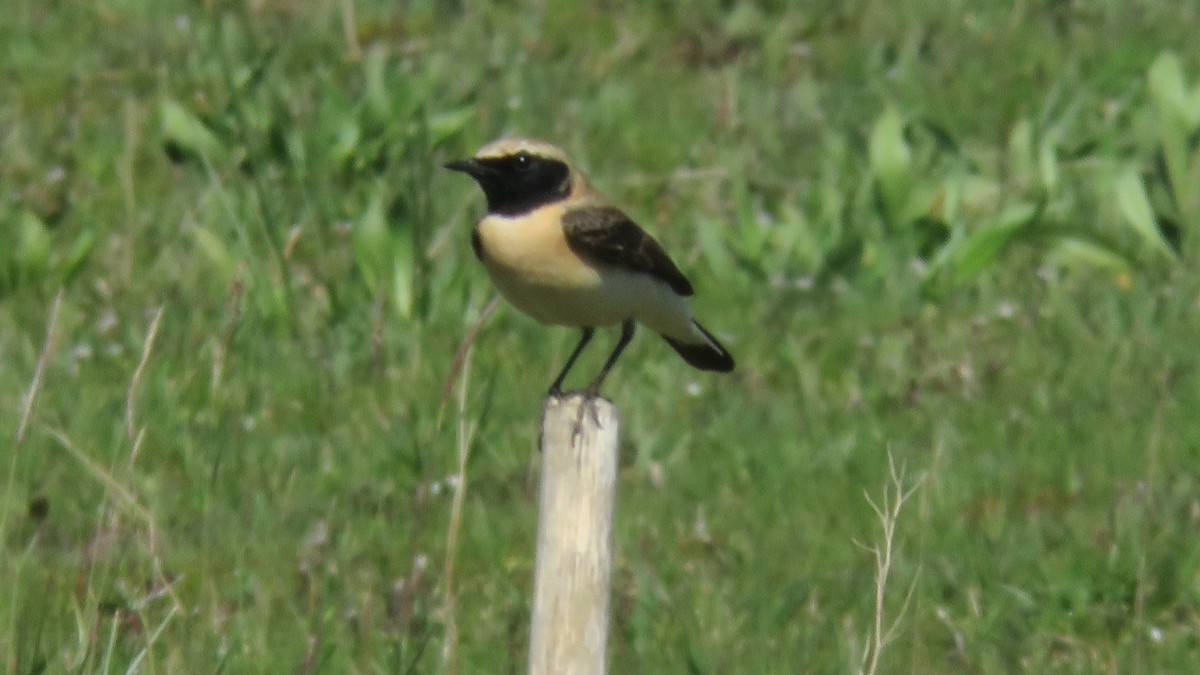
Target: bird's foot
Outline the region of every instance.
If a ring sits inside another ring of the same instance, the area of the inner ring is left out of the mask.
[[[577,440],[582,431],[584,416],[590,412],[592,421],[596,426],[600,426],[598,411],[597,401],[602,399],[598,392],[597,388],[590,386],[576,393],[580,396],[580,401],[575,422],[573,427],[572,436],[573,441]]]
[[[553,387],[546,393],[546,401],[559,405],[574,397],[579,397],[579,403],[576,418],[572,428],[572,442],[577,441],[582,432],[585,416],[590,412],[593,423],[599,427],[600,423],[597,402],[601,400],[608,400],[603,398],[595,388],[590,387],[578,390],[564,391],[557,387]],[[539,437],[539,448],[542,442]],[[547,409],[543,408],[543,416]]]

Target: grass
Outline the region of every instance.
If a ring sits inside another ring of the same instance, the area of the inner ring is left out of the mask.
[[[56,6],[16,0],[0,22],[0,241],[0,426],[9,449],[0,461],[0,664],[6,672],[518,672],[524,669],[536,507],[535,436],[541,393],[575,340],[570,331],[540,327],[503,305],[483,326],[460,369],[454,355],[495,293],[469,252],[468,227],[483,206],[475,188],[437,166],[507,132],[551,138],[579,157],[594,181],[659,236],[697,285],[696,311],[740,360],[734,376],[693,373],[653,336],[641,334],[606,387],[624,414],[611,661],[614,672],[1187,672],[1197,665],[1200,482],[1196,472],[1198,208],[1194,197],[1200,66],[1191,47],[1200,15],[1190,3],[784,3],[382,3],[99,2]],[[881,536],[879,512],[916,487]],[[877,552],[888,551],[887,587],[878,590]],[[448,544],[452,507],[463,519]],[[601,348],[579,370],[599,367]]]

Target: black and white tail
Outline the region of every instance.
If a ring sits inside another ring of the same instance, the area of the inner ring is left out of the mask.
[[[697,322],[693,320],[692,324],[703,337],[704,342],[692,343],[680,341],[664,335],[664,339],[671,345],[686,362],[696,368],[707,371],[730,372],[735,368],[735,360],[713,335]]]

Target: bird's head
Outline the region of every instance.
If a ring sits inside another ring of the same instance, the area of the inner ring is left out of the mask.
[[[480,185],[487,199],[489,213],[505,215],[518,215],[543,205],[564,199],[583,186],[583,179],[573,167],[562,150],[545,142],[522,138],[504,138],[485,145],[471,158],[452,161],[445,164],[446,168],[468,174]]]

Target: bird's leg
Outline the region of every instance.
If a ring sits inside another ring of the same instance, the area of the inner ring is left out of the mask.
[[[558,398],[562,395],[561,387],[564,380],[570,370],[581,353],[593,337],[594,331],[593,327],[583,327],[582,332],[581,339],[567,360],[563,368],[552,384],[546,396]]]
[[[599,422],[593,401],[599,396],[599,389],[608,374],[633,337],[635,330],[635,322],[630,318],[622,324],[621,333],[617,343],[614,349],[607,359],[598,375],[583,391],[583,399],[574,429],[574,436],[580,433],[583,413],[585,409],[591,409],[594,421],[598,424]]]
[[[635,331],[635,322],[630,318],[622,324],[621,333],[616,346],[605,362],[600,372],[594,380],[584,391],[588,398],[594,398],[598,395],[599,389],[607,375],[631,340]]]

